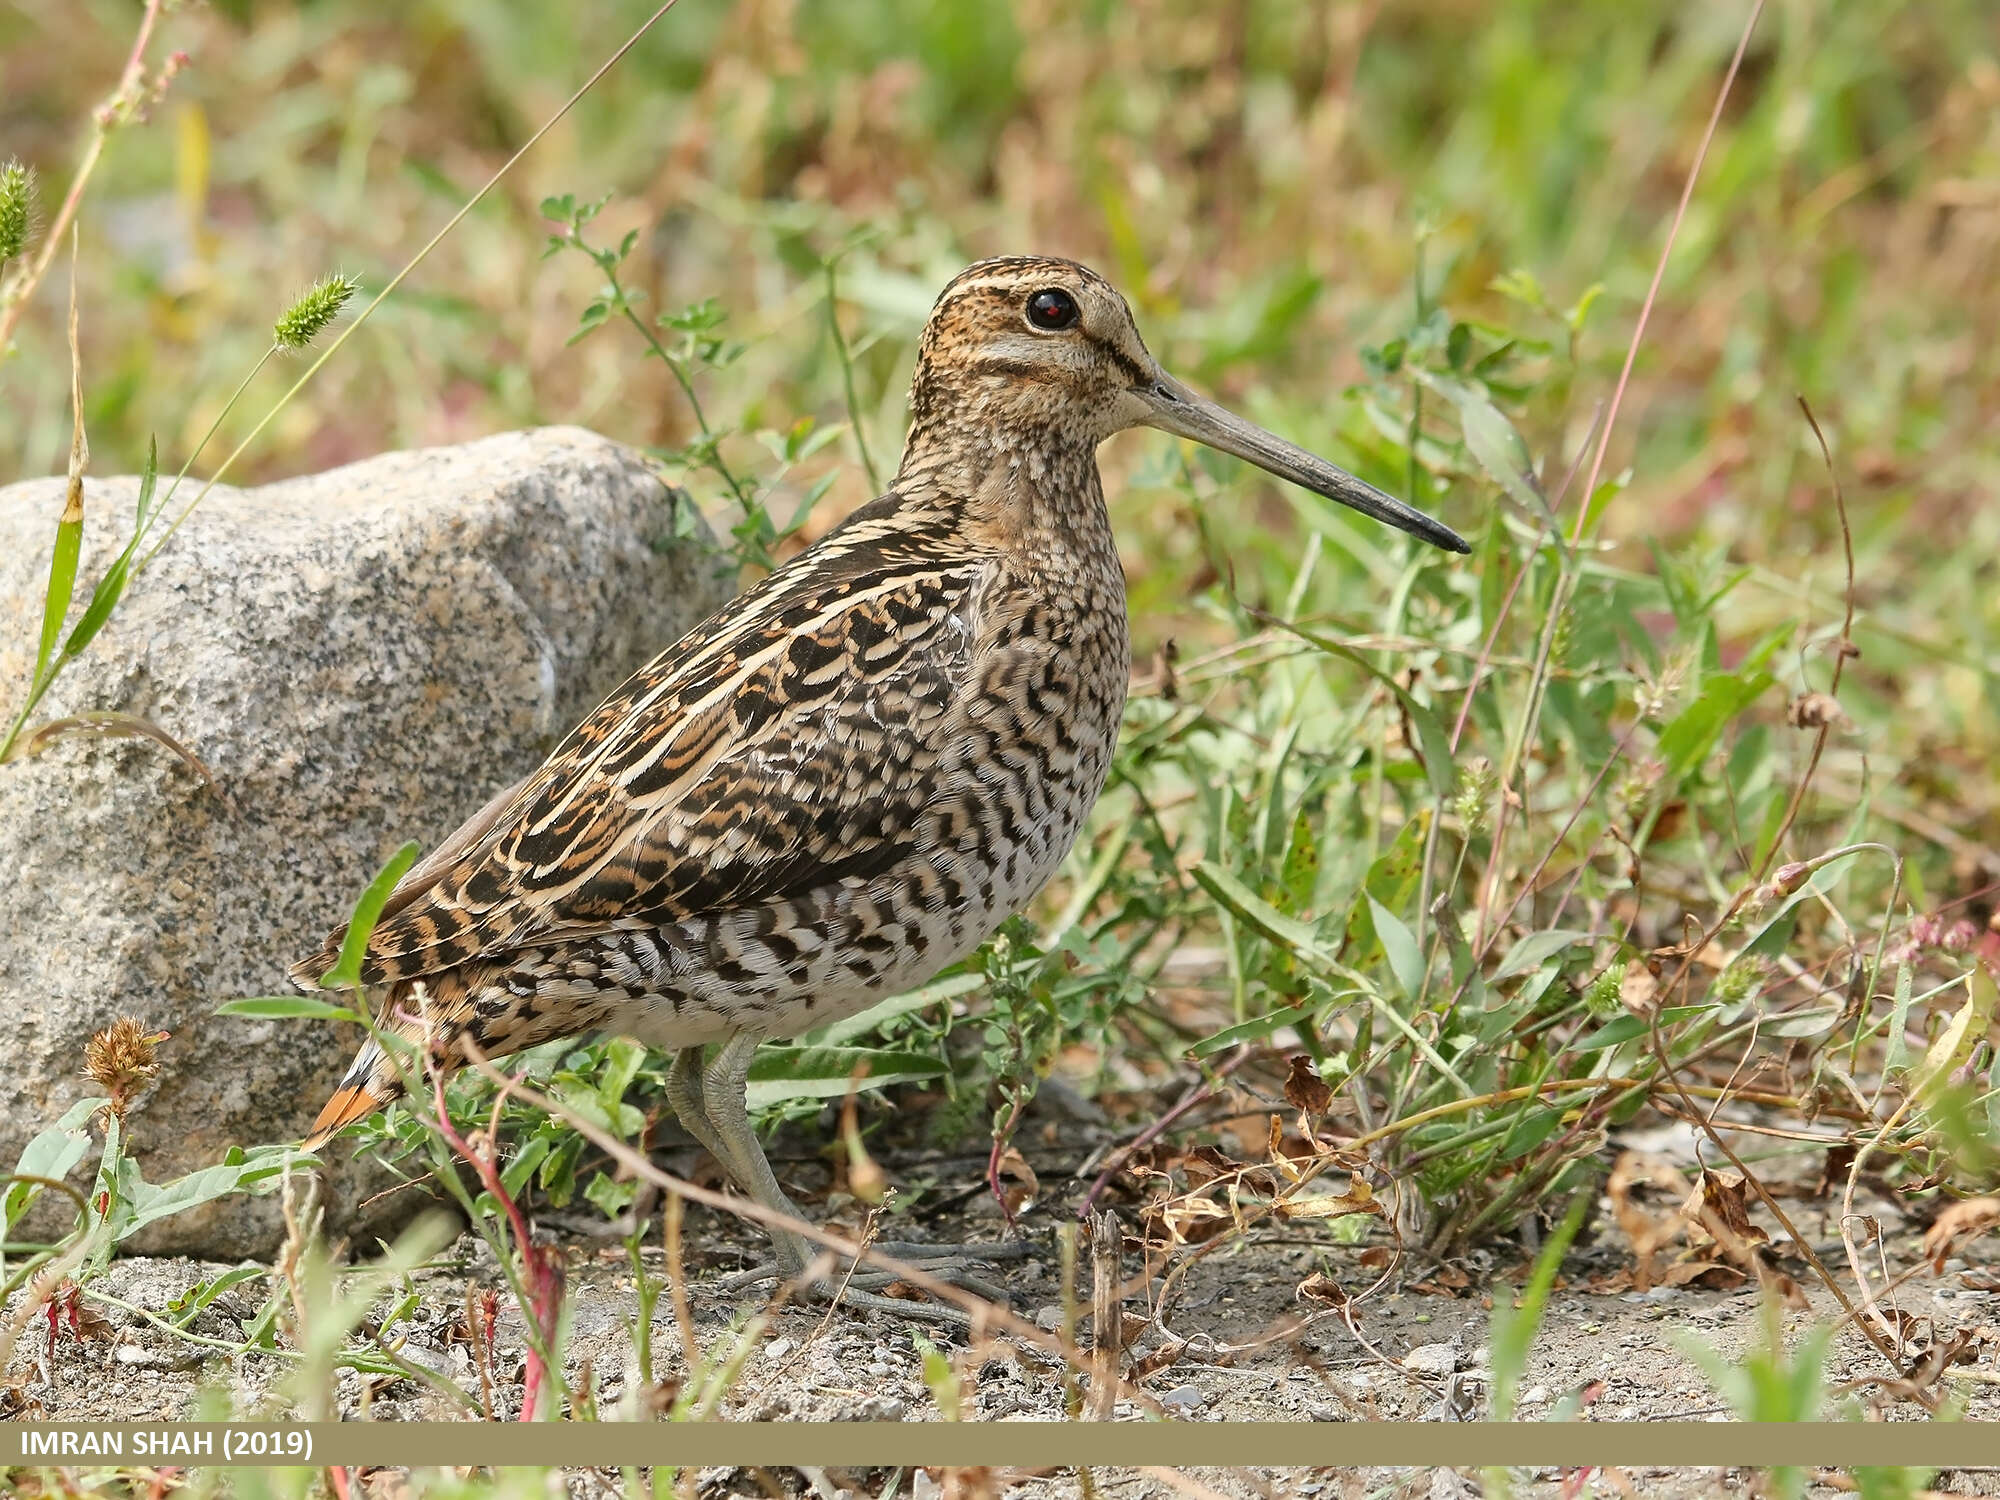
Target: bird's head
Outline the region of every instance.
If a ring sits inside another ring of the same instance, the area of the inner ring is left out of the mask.
[[[1094,445],[1127,428],[1147,425],[1243,458],[1266,471],[1452,552],[1467,553],[1468,545],[1447,527],[1295,445],[1229,412],[1171,378],[1145,347],[1126,301],[1110,283],[1079,263],[1052,257],[1013,257],[977,262],[955,277],[939,296],[923,332],[911,394],[912,450],[933,438],[961,440],[979,433],[1012,434],[1030,443]]]

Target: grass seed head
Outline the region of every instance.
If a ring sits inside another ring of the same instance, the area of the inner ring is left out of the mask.
[[[303,350],[337,318],[361,284],[357,278],[337,274],[321,278],[299,296],[274,325],[273,340],[278,347],[291,350]]]
[[[35,173],[16,159],[10,159],[0,169],[0,267],[25,251],[32,236],[37,208]]]

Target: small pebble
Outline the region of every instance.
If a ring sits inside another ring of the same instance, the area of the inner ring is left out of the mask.
[[[1040,1330],[1047,1333],[1057,1332],[1062,1327],[1062,1311],[1060,1307],[1051,1305],[1038,1309],[1034,1316],[1034,1321]]]
[[[1206,1404],[1206,1396],[1193,1384],[1184,1384],[1167,1393],[1160,1398],[1162,1405],[1169,1408],[1190,1411],[1198,1409]]]
[[[795,1346],[789,1339],[780,1338],[767,1345],[765,1349],[765,1357],[768,1361],[775,1362],[781,1360],[791,1352]]]
[[[1457,1350],[1450,1343],[1432,1343],[1418,1346],[1409,1351],[1401,1360],[1403,1368],[1418,1374],[1449,1375],[1457,1369],[1459,1358]]]
[[[1530,1387],[1519,1396],[1519,1405],[1536,1405],[1545,1403],[1548,1399],[1548,1390],[1543,1386],[1538,1384]]]

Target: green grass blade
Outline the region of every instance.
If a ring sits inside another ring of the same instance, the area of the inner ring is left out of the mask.
[[[361,967],[365,957],[367,943],[387,901],[397,884],[415,862],[420,848],[414,840],[402,845],[372,880],[357,902],[343,939],[338,961],[320,980],[321,988],[342,989],[359,987],[361,981]]]
[[[80,555],[83,524],[81,503],[67,504],[59,521],[46,592],[34,680],[39,682],[47,671],[72,599]]]

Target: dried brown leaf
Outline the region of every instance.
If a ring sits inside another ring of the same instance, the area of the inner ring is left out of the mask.
[[[1322,1273],[1314,1272],[1298,1285],[1295,1291],[1296,1300],[1316,1302],[1335,1307],[1345,1306],[1350,1299],[1346,1291],[1338,1282]]]
[[[1639,1200],[1643,1189],[1652,1188],[1670,1193],[1676,1206],[1687,1196],[1687,1181],[1678,1168],[1664,1158],[1627,1150],[1617,1159],[1606,1188],[1618,1226],[1632,1244],[1635,1262],[1634,1275],[1638,1290],[1648,1290],[1655,1280],[1654,1261],[1657,1253],[1682,1235],[1685,1222],[1679,1212],[1652,1213]]]
[[[1698,1251],[1710,1244],[1729,1262],[1746,1270],[1758,1270],[1757,1248],[1769,1243],[1769,1235],[1749,1218],[1746,1180],[1740,1172],[1704,1170],[1680,1211],[1688,1222],[1690,1247]]]
[[[1038,1177],[1031,1166],[1016,1148],[1009,1146],[1003,1152],[997,1165],[996,1174],[1002,1185],[1002,1200],[1005,1214],[1010,1222],[1020,1212],[1033,1205],[1040,1193]]]
[[[1925,1253],[1931,1262],[1934,1273],[1942,1274],[1945,1262],[1958,1249],[1960,1240],[1968,1240],[1986,1232],[2000,1222],[2000,1197],[1979,1197],[1948,1204],[1926,1232],[1923,1241]]]
[[[1284,1096],[1295,1108],[1312,1117],[1323,1115],[1332,1104],[1332,1091],[1319,1075],[1308,1055],[1302,1053],[1290,1057],[1290,1072],[1284,1086]]]

